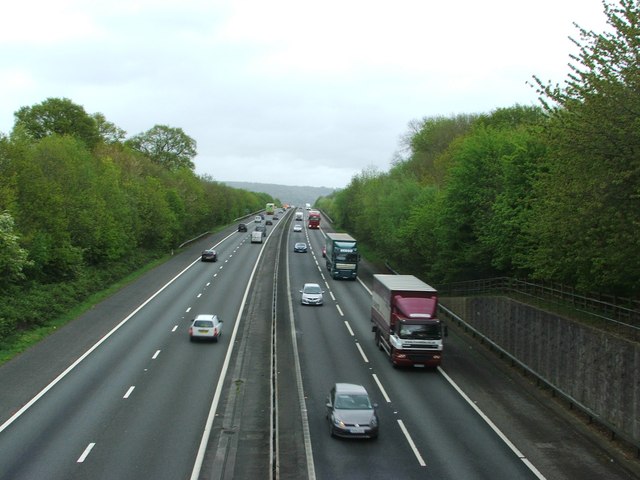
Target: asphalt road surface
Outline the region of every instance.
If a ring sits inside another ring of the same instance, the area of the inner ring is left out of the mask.
[[[292,231],[292,214],[271,227],[266,244],[250,244],[248,234],[229,229],[195,243],[171,259],[0,369],[0,479],[166,478],[239,479],[361,478],[480,479],[628,479],[637,478],[637,461],[622,454],[464,333],[450,327],[441,370],[393,369],[384,354],[375,347],[369,323],[369,282],[373,269],[364,262],[359,282],[329,280],[321,256],[322,230]],[[380,437],[372,442],[330,438],[324,403],[331,385],[339,380],[363,384],[379,405]],[[189,321],[196,313],[217,313],[224,321],[224,334],[218,343],[190,343],[186,334]],[[325,288],[325,304],[320,308],[299,305],[299,288],[311,280]],[[199,263],[199,251],[214,244],[219,252],[218,263]],[[292,253],[295,241],[306,241],[311,247],[307,254]]]

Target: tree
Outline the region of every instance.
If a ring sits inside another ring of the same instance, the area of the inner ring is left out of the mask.
[[[126,132],[111,122],[107,121],[105,117],[102,113],[96,113],[92,115],[92,117],[96,123],[100,137],[104,142],[109,144],[123,142],[126,137]]]
[[[611,293],[632,294],[640,290],[640,230],[640,2],[629,0],[620,0],[618,7],[605,1],[604,8],[611,31],[599,33],[579,28],[580,40],[574,40],[580,53],[572,56],[571,72],[564,86],[545,84],[535,77],[542,103],[550,118],[548,133],[550,152],[545,168],[548,172],[537,185],[536,222],[531,224],[531,233],[537,246],[530,256],[529,265],[538,277],[573,283],[583,290],[604,290]]]
[[[144,154],[154,162],[172,171],[181,168],[187,168],[193,170],[195,167],[192,160],[197,155],[196,146],[196,141],[184,133],[182,129],[178,128],[174,128],[164,125],[157,125],[145,132],[137,135],[131,138],[126,142],[131,148]]]
[[[0,214],[0,284],[5,284],[18,279],[24,278],[23,269],[32,263],[28,259],[28,252],[19,246],[19,237],[14,231],[14,221],[12,216],[7,211]]]
[[[84,142],[89,149],[93,149],[100,140],[100,134],[95,119],[86,113],[83,107],[74,103],[70,100],[65,98],[50,98],[41,103],[30,107],[22,107],[15,113],[16,121],[13,132],[24,132],[36,141],[55,134],[62,136],[67,135],[72,136]]]

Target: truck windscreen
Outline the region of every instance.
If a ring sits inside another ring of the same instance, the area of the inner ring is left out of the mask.
[[[432,340],[437,340],[441,339],[441,330],[438,324],[424,325],[419,325],[403,324],[400,329],[399,336],[400,338],[405,339]]]

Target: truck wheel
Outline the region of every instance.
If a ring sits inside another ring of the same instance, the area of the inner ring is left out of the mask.
[[[393,356],[395,349],[392,347],[390,347],[390,350],[389,359],[393,368],[398,368],[398,367],[393,361]]]
[[[381,343],[380,334],[381,333],[377,330],[375,334],[375,342],[378,349],[382,351],[383,349]]]

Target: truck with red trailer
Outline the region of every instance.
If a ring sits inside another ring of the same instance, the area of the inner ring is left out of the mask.
[[[436,290],[413,275],[394,275],[374,274],[373,279],[371,319],[376,345],[388,355],[394,367],[405,366],[436,367],[441,364],[443,352],[443,337],[447,335],[447,329],[437,317],[438,296]]]
[[[308,228],[313,229],[319,229],[321,219],[321,215],[319,211],[317,210],[310,210],[308,213]]]

